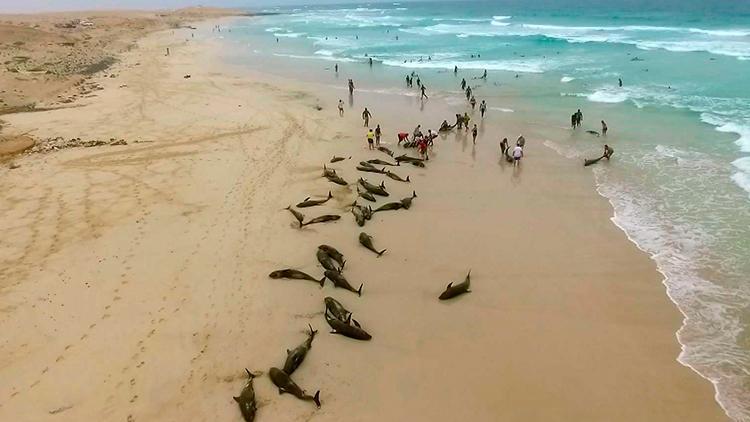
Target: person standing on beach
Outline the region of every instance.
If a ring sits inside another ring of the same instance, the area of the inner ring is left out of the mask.
[[[524,137],[522,136],[524,135],[519,135],[519,136],[517,139],[517,146],[519,146],[523,149],[525,146],[525,142],[526,142]]]
[[[571,115],[571,125],[573,130],[575,130],[577,125],[577,114],[575,113]]]
[[[480,109],[481,117],[484,118],[484,114],[485,116],[487,106],[485,100],[482,100],[481,104],[480,105]]]
[[[466,86],[467,84],[465,78],[462,78],[461,84],[461,88],[462,90],[466,90]]]
[[[619,87],[622,87],[623,85],[622,79],[620,78],[618,78]]]
[[[504,155],[505,155],[507,150],[509,149],[508,140],[507,138],[502,138],[504,139],[500,142],[501,154]]]
[[[583,115],[580,109],[578,109],[576,113],[576,124],[579,128],[580,127],[583,120]]]
[[[476,144],[476,140],[478,133],[478,129],[476,124],[473,125],[472,131],[473,143]]]
[[[465,131],[469,132],[469,126],[470,118],[468,114],[468,113],[465,112],[463,118],[465,127]]]
[[[373,60],[370,56],[369,61],[369,66],[372,67],[373,65]]]
[[[472,96],[470,100],[470,104],[472,108],[472,110],[474,110],[476,106],[476,100],[474,96]]]
[[[524,154],[523,149],[520,145],[516,145],[512,153],[514,167],[518,166],[520,165],[520,161]]]
[[[352,79],[349,79],[348,82],[348,86],[350,94],[351,95],[352,95],[355,88],[354,84]]]
[[[379,124],[378,124],[375,130],[375,140],[376,146],[380,146],[381,133],[381,129]]]
[[[413,132],[413,139],[411,140],[415,141],[417,138],[422,136],[421,127],[421,125],[417,125]]]
[[[481,79],[485,79],[486,81],[487,77],[487,70],[485,69],[483,73],[483,77],[482,75]]]
[[[362,114],[362,117],[364,121],[364,125],[365,127],[369,127],[369,120],[372,116],[369,110],[365,107],[365,108]]]
[[[458,67],[457,66],[458,65],[454,66],[454,75],[457,75],[458,71]]]
[[[411,86],[410,79],[409,75],[408,74],[405,79],[406,83],[406,86],[409,87]]]
[[[421,87],[421,98],[426,99],[428,99],[428,95],[427,97],[425,90],[426,92],[426,87],[427,86],[423,85]]]
[[[605,121],[603,120],[601,120],[602,130],[602,135],[605,136],[607,135],[608,127]]]
[[[335,64],[335,73],[338,73],[338,64]]]
[[[338,109],[340,117],[343,117],[344,113],[344,104],[342,100],[340,98],[338,104]]]
[[[466,97],[469,101],[472,96],[472,90],[470,86],[466,88]]]
[[[366,136],[368,144],[368,148],[371,150],[375,149],[374,148],[374,141],[375,135],[372,129],[369,129]]]

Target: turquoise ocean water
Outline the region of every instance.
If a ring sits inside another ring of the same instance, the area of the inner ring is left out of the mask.
[[[617,6],[603,2],[581,1],[576,9],[551,1],[534,1],[381,3],[265,9],[282,14],[238,21],[220,36],[232,46],[226,60],[304,80],[332,80],[330,69],[337,62],[356,81],[367,81],[366,88],[393,95],[417,95],[405,87],[404,76],[415,70],[426,83],[431,95],[462,105],[458,82],[464,76],[473,87],[478,100],[487,99],[490,114],[511,113],[521,121],[534,122],[546,144],[566,157],[579,159],[600,153],[602,140],[568,130],[571,113],[579,108],[585,113],[584,129],[599,130],[601,118],[611,126],[608,140],[616,149],[616,165],[594,167],[599,193],[609,199],[615,211],[613,221],[643,250],[651,256],[664,276],[669,296],[687,318],[678,336],[684,350],[678,359],[715,384],[719,401],[733,420],[750,420],[750,218],[750,1],[712,2],[705,1],[633,2]],[[472,80],[487,69],[488,81]],[[454,65],[461,69],[458,77],[453,75]],[[334,83],[343,89],[345,79]],[[375,61],[370,68],[366,55]]]

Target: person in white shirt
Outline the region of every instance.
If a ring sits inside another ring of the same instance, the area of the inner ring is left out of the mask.
[[[520,145],[516,145],[512,153],[514,166],[520,165],[520,161],[523,156],[523,149]]]

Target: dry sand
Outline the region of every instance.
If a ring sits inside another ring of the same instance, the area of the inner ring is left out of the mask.
[[[93,78],[102,88],[94,98],[77,99],[75,108],[7,115],[6,134],[32,133],[41,138],[127,139],[128,145],[75,148],[17,158],[20,169],[0,169],[0,332],[0,421],[238,421],[242,419],[232,398],[245,384],[244,368],[265,373],[284,362],[285,350],[303,342],[308,322],[321,331],[294,378],[307,391],[321,390],[322,409],[277,392],[266,375],[255,380],[259,420],[606,421],[709,421],[726,419],[713,397],[712,385],[675,361],[680,349],[674,335],[682,317],[667,298],[654,265],[609,221],[610,205],[594,192],[592,178],[579,162],[564,160],[529,136],[522,171],[514,171],[498,159],[496,126],[483,127],[476,148],[467,137],[453,134],[438,140],[427,169],[403,166],[395,171],[413,182],[408,185],[366,174],[371,181],[384,180],[395,199],[418,191],[412,210],[377,214],[364,228],[387,253],[379,259],[356,242],[360,231],[346,209],[354,199],[355,164],[364,158],[389,158],[366,150],[359,112],[368,104],[394,150],[395,129],[408,129],[426,118],[412,99],[358,94],[342,120],[335,111],[338,93],[265,76],[239,74],[210,60],[214,46],[200,40],[185,42],[186,30],[148,35],[112,69],[119,78]],[[346,275],[354,284],[365,283],[362,296],[305,281],[269,280],[270,271],[291,266],[321,277],[314,253],[321,242],[335,246],[347,256]],[[374,337],[369,343],[331,335],[322,315],[326,294],[341,300]],[[323,207],[302,210],[308,217],[340,212],[342,221],[298,229],[285,207],[309,196],[322,196],[331,189],[335,198]],[[446,303],[436,299],[449,281],[459,282],[471,268],[473,292]],[[322,164],[335,154],[353,158],[333,165],[351,185],[345,189],[320,178]],[[519,133],[516,122],[498,121],[504,133]],[[451,115],[437,108],[427,109],[431,116]]]

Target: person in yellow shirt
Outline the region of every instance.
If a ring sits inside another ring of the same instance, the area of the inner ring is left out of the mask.
[[[368,147],[371,151],[372,150],[374,149],[374,142],[375,134],[373,130],[374,129],[369,129],[367,133],[367,137]]]

